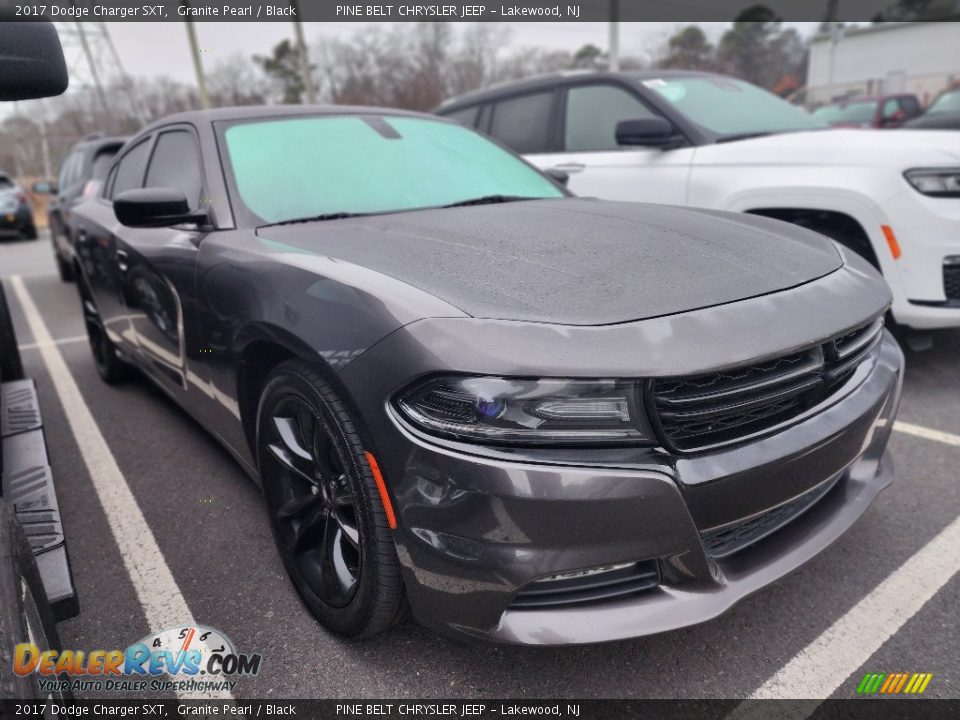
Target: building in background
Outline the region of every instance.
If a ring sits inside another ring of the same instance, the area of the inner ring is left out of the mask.
[[[925,106],[942,91],[960,81],[960,22],[891,22],[851,28],[841,32],[821,33],[811,41],[807,80],[807,104],[812,107],[834,99],[856,95],[882,95],[900,93],[914,93]]]

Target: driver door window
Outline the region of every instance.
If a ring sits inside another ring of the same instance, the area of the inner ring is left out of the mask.
[[[563,151],[534,155],[527,158],[543,169],[555,168],[569,174],[568,186],[575,194],[615,200],[685,204],[689,172],[695,148],[687,147],[668,150],[638,146],[619,146],[616,141],[616,126],[621,121],[661,117],[627,87],[611,83],[591,83],[570,86],[565,93],[565,102],[559,113]]]
[[[610,85],[590,85],[571,88],[568,92],[564,128],[564,146],[568,152],[620,150],[615,136],[617,124],[624,120],[640,119],[658,117],[643,102],[623,89]]]

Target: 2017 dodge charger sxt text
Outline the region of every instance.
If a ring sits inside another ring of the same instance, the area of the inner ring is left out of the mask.
[[[902,355],[881,321],[892,297],[875,269],[822,236],[761,217],[574,198],[518,157],[456,123],[418,114],[360,108],[255,108],[174,115],[143,130],[118,156],[99,197],[76,209],[79,289],[98,371],[109,382],[134,363],[215,435],[262,486],[280,555],[305,605],[331,630],[354,637],[385,630],[410,607],[420,622],[468,637],[510,643],[565,644],[639,636],[704,621],[814,556],[844,532],[893,476],[885,449],[898,402]]]

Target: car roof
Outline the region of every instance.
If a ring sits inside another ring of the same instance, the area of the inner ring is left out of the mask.
[[[145,127],[140,134],[168,125],[178,123],[203,124],[221,121],[246,120],[256,118],[350,115],[391,115],[417,117],[434,120],[438,118],[428,114],[390,108],[325,104],[326,105],[284,105],[225,107],[203,110],[186,111],[166,116]]]
[[[616,71],[569,70],[547,73],[520,80],[505,81],[459,95],[443,101],[434,111],[446,111],[458,105],[470,105],[498,97],[502,94],[536,90],[542,88],[548,88],[574,80],[615,80],[633,82],[666,78],[687,77],[727,77],[719,74],[705,72],[684,70],[654,70]]]

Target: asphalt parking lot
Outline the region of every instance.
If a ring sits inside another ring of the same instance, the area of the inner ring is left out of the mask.
[[[241,680],[233,695],[252,698],[381,697],[418,699],[435,697],[590,698],[717,698],[818,696],[853,697],[865,672],[933,672],[925,697],[960,697],[960,561],[960,477],[960,330],[936,335],[934,350],[908,354],[903,402],[892,444],[898,478],[842,539],[797,572],[741,603],[719,620],[677,632],[609,645],[550,649],[471,646],[453,642],[408,622],[392,634],[361,642],[343,642],[324,632],[300,605],[276,555],[258,489],[212,437],[144,379],[109,388],[98,379],[87,345],[75,289],[56,276],[48,237],[0,244],[0,272],[11,303],[26,371],[37,381],[68,544],[80,597],[81,615],[58,626],[64,648],[121,649],[153,630],[139,578],[129,573],[130,560],[153,542],[120,544],[88,469],[99,466],[79,448],[57,389],[22,298],[25,291],[81,393],[78,401],[87,407],[135,502],[154,537],[171,576],[169,606],[188,608],[197,622],[222,629],[242,651],[263,654],[260,676]]]

